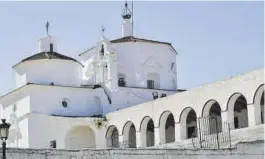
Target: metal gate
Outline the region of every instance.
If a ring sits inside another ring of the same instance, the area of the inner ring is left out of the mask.
[[[194,148],[230,148],[231,146],[230,126],[228,122],[222,122],[221,120],[221,116],[220,116],[212,115],[214,116],[202,117],[197,119],[197,131],[194,132],[192,136],[192,143]]]

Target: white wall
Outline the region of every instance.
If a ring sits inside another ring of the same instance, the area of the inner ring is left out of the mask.
[[[86,126],[90,128],[94,133],[96,138],[94,139],[96,144],[97,148],[101,147],[101,148],[106,146],[105,141],[103,138],[105,131],[105,126],[103,125],[102,127],[98,128],[94,122],[95,118],[77,118],[59,117],[44,115],[37,114],[31,113],[28,118],[29,122],[29,126],[28,128],[30,138],[29,139],[29,148],[49,148],[50,146],[50,141],[55,140],[56,140],[56,144],[58,149],[63,149],[67,148],[66,145],[66,139],[68,134],[72,129],[73,128],[80,126]]]
[[[102,109],[108,109],[109,104],[105,94],[103,90],[99,88],[100,89],[82,88],[65,87],[49,86],[36,86],[32,89],[31,96],[31,112],[43,114],[51,114],[67,116],[85,116],[98,115],[104,113],[101,111],[108,111]],[[62,106],[62,101],[66,98],[68,105],[66,108]],[[101,101],[101,106],[97,105],[99,103],[95,97],[99,97]]]
[[[45,59],[41,59],[43,60],[39,60],[27,61],[22,63],[15,67],[14,70],[16,73],[16,85],[17,87],[23,85],[27,83],[48,84],[51,84],[52,82],[56,85],[77,86],[81,85],[80,84],[81,76],[81,70],[82,66],[76,62],[69,60],[64,60],[50,59],[52,60]]]
[[[82,84],[92,85],[95,84],[96,79],[95,72],[94,73],[95,69],[96,69],[94,64],[93,63],[97,58],[98,56],[96,47],[92,49],[88,51],[87,51],[81,56],[79,60],[80,60],[84,67],[82,69]]]
[[[173,114],[176,124],[176,135],[177,140],[180,140],[180,136],[181,130],[179,120],[183,110],[188,107],[191,107],[196,113],[197,117],[201,117],[203,108],[206,103],[211,99],[216,100],[220,105],[222,112],[222,121],[229,121],[230,117],[227,108],[227,104],[230,98],[234,93],[238,92],[244,95],[246,99],[248,104],[253,102],[256,90],[258,89],[260,85],[264,83],[264,69],[259,69],[248,73],[224,80],[215,82],[213,83],[196,88],[183,92],[177,93],[168,97],[159,99],[141,104],[107,114],[107,118],[110,118],[109,124],[116,126],[121,136],[124,124],[128,121],[132,121],[136,128],[136,132],[140,130],[140,124],[143,118],[147,116],[151,117],[154,122],[155,127],[159,127],[159,120],[164,111],[169,111]],[[155,135],[156,139],[156,144],[160,143],[159,142],[159,133],[157,130]],[[254,114],[248,115],[248,120],[254,120]]]
[[[15,88],[17,88],[22,86],[26,84],[27,83],[26,80],[26,76],[25,72],[19,72],[14,70],[15,80]]]
[[[175,63],[176,67],[176,52],[173,51],[169,45],[163,44],[158,44],[143,42],[125,42],[121,43],[112,43],[117,53],[118,63],[118,73],[122,73],[122,74],[126,75],[126,82],[127,86],[132,87],[147,87],[146,81],[147,79],[148,73],[157,73],[160,78],[160,89],[165,89],[174,90],[176,89],[172,82],[173,78],[176,82],[177,79],[176,72],[171,70],[171,63]]]
[[[146,80],[149,73],[155,73],[159,75],[159,89],[177,90],[176,58],[176,54],[169,45],[163,44],[158,44],[143,42],[125,42],[123,43],[113,43],[109,44],[112,49],[117,55],[117,61],[118,73],[123,73],[126,77],[126,85],[130,87],[142,87],[146,88],[147,86]],[[82,78],[84,83],[89,84],[94,84],[95,78],[95,73],[92,71],[95,71],[91,64],[97,60],[98,54],[98,45],[96,47],[86,52],[80,56],[80,60],[84,66]],[[175,69],[171,70],[171,63],[175,63]],[[174,79],[175,83],[172,83]]]
[[[111,110],[112,111],[114,111],[125,108],[135,105],[147,102],[153,100],[153,97],[152,92],[158,92],[159,97],[160,99],[161,94],[164,93],[168,96],[177,93],[174,91],[159,90],[151,89],[133,88],[122,87],[118,87],[118,90],[114,92],[111,92],[112,101]]]
[[[50,44],[53,44],[53,51],[56,52],[57,52],[57,45],[56,38],[50,35],[46,35],[46,36],[41,38],[39,41],[39,52],[50,52]]]

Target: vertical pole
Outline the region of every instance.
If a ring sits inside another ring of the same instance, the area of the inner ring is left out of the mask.
[[[2,147],[3,155],[3,159],[6,159],[6,144],[5,139],[2,143]]]
[[[215,127],[216,131],[215,129],[216,133],[217,140],[217,144],[218,150],[220,146],[219,143],[219,139],[218,130],[216,129],[218,129],[217,116],[215,114],[214,118],[216,127],[215,125]]]
[[[132,1],[132,37],[134,34],[133,35],[134,31],[134,20],[133,22],[134,18],[133,20],[134,15],[133,17],[134,13],[133,8],[133,0]]]
[[[199,130],[199,138],[200,148],[202,148],[201,134],[201,130],[200,123],[201,125],[200,118],[198,118],[198,122]]]
[[[231,124],[227,123],[228,124],[228,128],[229,138],[229,148],[231,148],[231,140],[230,129],[230,125]]]

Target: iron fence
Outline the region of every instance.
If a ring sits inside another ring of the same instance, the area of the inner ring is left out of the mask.
[[[106,144],[108,148],[136,148],[136,141],[133,140],[129,141],[131,140],[127,140],[120,142],[119,141],[112,139],[114,138],[107,138],[106,140]]]
[[[220,116],[210,116],[206,117],[202,117],[197,119],[197,131],[194,132],[192,136],[192,143],[194,148],[230,148],[231,146],[230,126],[228,122],[222,122]]]

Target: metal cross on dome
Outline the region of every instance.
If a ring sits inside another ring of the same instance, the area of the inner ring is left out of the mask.
[[[47,20],[46,25],[46,32],[48,36],[49,33],[49,22]]]

